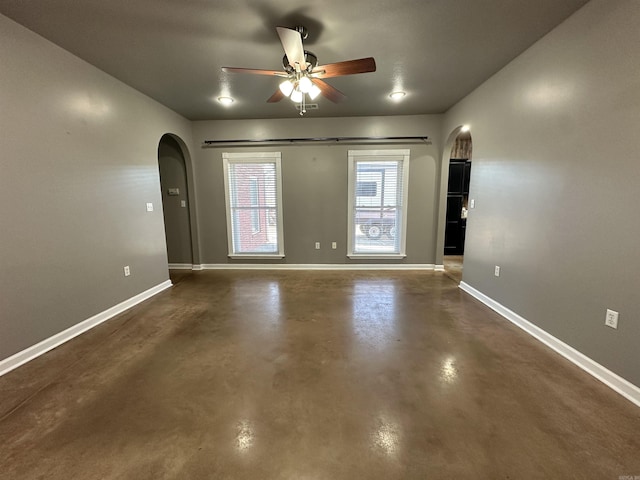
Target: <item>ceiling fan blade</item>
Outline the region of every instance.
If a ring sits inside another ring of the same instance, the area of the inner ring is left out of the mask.
[[[273,95],[267,100],[267,103],[276,103],[282,100],[285,96],[283,92],[279,89],[277,89]]]
[[[247,68],[227,67],[222,67],[222,71],[226,72],[235,73],[255,74],[260,75],[275,76],[286,77],[288,76],[287,72],[281,71],[272,70],[254,69]]]
[[[321,90],[321,94],[326,98],[331,101],[335,103],[339,103],[345,100],[346,96],[341,92],[332,86],[320,79],[314,78],[313,83]]]
[[[313,71],[318,73],[312,73],[314,78],[329,78],[339,76],[363,73],[374,72],[376,71],[376,64],[373,57],[364,58],[340,62],[315,67]]]
[[[284,50],[290,65],[295,69],[296,62],[300,66],[300,70],[306,70],[307,66],[304,51],[301,34],[297,31],[286,27],[275,27],[279,36]]]

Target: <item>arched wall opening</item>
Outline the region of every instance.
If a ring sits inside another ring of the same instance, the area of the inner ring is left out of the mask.
[[[193,171],[191,159],[187,146],[181,138],[176,135],[168,133],[161,137],[158,146],[158,162],[163,208],[164,223],[169,267],[174,268],[187,269],[198,268],[200,261],[197,228],[197,218],[194,199],[194,192]]]
[[[460,270],[456,272],[461,277],[462,261],[466,232],[467,211],[471,206],[469,202],[469,187],[471,170],[472,150],[472,140],[471,133],[468,127],[461,125],[451,131],[447,139],[442,153],[440,191],[440,205],[438,219],[438,236],[436,244],[436,261],[437,269],[446,271],[445,258],[451,259],[455,257],[452,268]]]

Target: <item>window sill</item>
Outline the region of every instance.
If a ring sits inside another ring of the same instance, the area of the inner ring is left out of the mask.
[[[372,253],[362,254],[353,253],[346,255],[351,259],[402,259],[406,258],[406,254],[370,254]]]
[[[230,254],[227,258],[234,259],[281,259],[285,258],[285,254]]]

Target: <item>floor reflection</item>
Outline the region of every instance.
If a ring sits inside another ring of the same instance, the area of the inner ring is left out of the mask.
[[[396,284],[392,281],[358,280],[354,283],[353,298],[353,329],[356,337],[371,347],[383,348],[396,341],[396,315],[397,299]]]
[[[441,381],[445,383],[450,384],[454,383],[457,379],[458,375],[458,370],[456,366],[456,361],[454,357],[447,357],[443,362],[440,371],[440,377]]]
[[[237,451],[244,452],[253,446],[254,440],[254,432],[250,422],[246,420],[243,420],[237,423],[237,431],[235,440],[235,444]]]
[[[399,426],[395,423],[391,421],[384,416],[380,416],[377,421],[377,424],[374,431],[372,441],[374,448],[390,456],[394,455],[399,451]]]

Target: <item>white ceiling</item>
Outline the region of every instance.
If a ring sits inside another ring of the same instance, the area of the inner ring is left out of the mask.
[[[329,83],[347,95],[347,101],[336,105],[323,98],[317,101],[320,109],[308,112],[307,116],[342,116],[419,114],[444,112],[584,4],[587,0],[302,0],[76,0],[0,0],[0,12],[179,113],[191,120],[294,117],[298,114],[289,99],[273,105],[265,102],[277,88],[278,78],[224,73],[220,70],[223,66],[281,69],[283,51],[274,27],[304,25],[310,31],[304,47],[317,55],[321,64],[373,56],[377,64],[377,72],[329,79]],[[402,102],[394,103],[387,97],[392,90],[403,90],[408,94]],[[237,101],[229,107],[224,107],[215,100],[221,95],[230,95]]]

